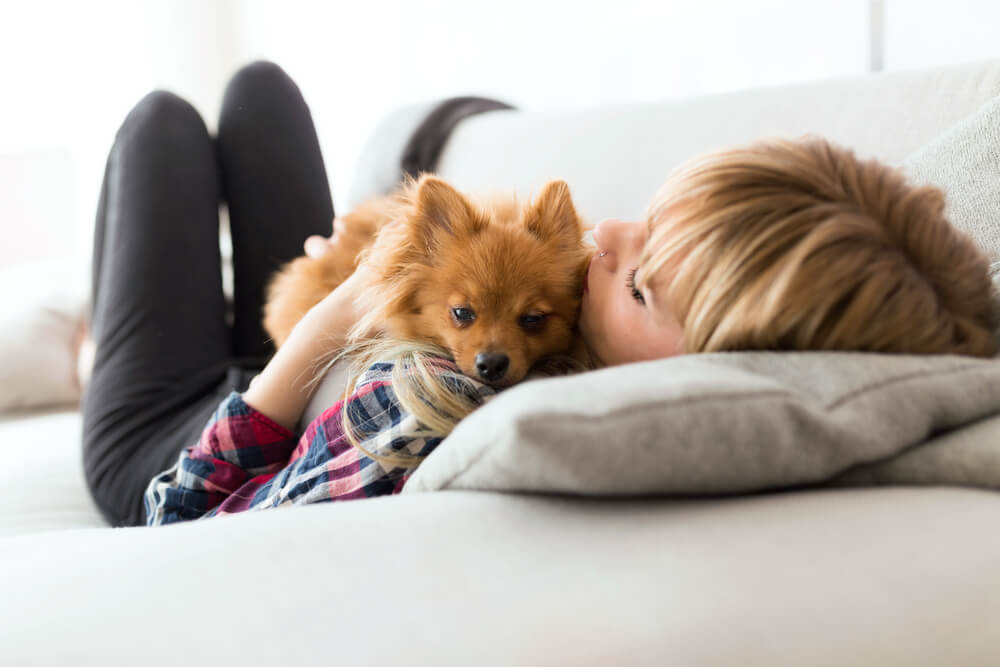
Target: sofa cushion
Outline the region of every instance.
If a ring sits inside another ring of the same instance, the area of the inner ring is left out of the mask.
[[[940,187],[946,195],[946,214],[955,226],[970,236],[989,255],[993,280],[997,289],[998,309],[1000,309],[1000,96],[998,96],[918,150],[903,161],[902,167],[910,181],[916,184],[930,184]],[[995,335],[1000,342],[1000,326]]]
[[[0,539],[25,534],[107,526],[90,496],[84,479],[81,446],[81,415],[75,410],[18,413],[0,418],[0,488],[5,489],[0,499]]]
[[[745,352],[691,355],[615,367],[579,375],[528,382],[507,391],[464,420],[421,466],[404,488],[408,492],[437,489],[479,489],[601,495],[738,493],[826,481],[849,467],[890,457],[936,434],[1000,413],[1000,361],[950,356],[914,356],[855,353],[795,353]],[[989,479],[1000,487],[1000,466]]]
[[[903,71],[664,100],[626,106],[550,111],[490,113],[464,120],[451,137],[439,162],[439,174],[461,189],[470,192],[515,191],[526,197],[548,180],[559,177],[569,183],[578,212],[593,223],[607,217],[630,219],[641,216],[649,200],[671,169],[687,159],[711,150],[747,143],[763,136],[793,137],[812,132],[856,149],[861,154],[896,164],[1000,93],[1000,60],[915,71]]]
[[[490,667],[695,665],[699,667],[750,666],[945,665],[955,667],[992,665],[1000,651],[996,620],[1000,615],[1000,532],[990,529],[1000,511],[1000,495],[957,489],[900,489],[896,488],[767,495],[750,498],[679,502],[654,499],[609,502],[458,492],[396,496],[237,515],[165,527],[63,532],[0,541],[0,666],[175,667],[182,653],[189,664]]]
[[[903,161],[902,166],[909,179],[914,183],[938,185],[946,194],[948,216],[954,225],[974,238],[990,256],[994,266],[1000,269],[1000,97],[997,97],[967,118],[951,128]]]
[[[0,413],[41,407],[70,406],[78,403],[81,393],[77,372],[77,355],[83,337],[86,305],[86,272],[71,260],[56,259],[31,262],[5,268],[0,273],[0,303],[4,304],[4,316],[0,322]]]

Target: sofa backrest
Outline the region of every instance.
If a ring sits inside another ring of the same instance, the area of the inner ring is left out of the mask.
[[[709,150],[736,145],[767,136],[793,137],[813,132],[854,148],[860,154],[898,163],[911,152],[1000,93],[1000,60],[925,70],[877,74],[635,105],[556,112],[496,111],[463,120],[449,140],[439,162],[438,172],[463,190],[480,193],[514,191],[526,196],[537,192],[545,181],[560,177],[570,183],[579,211],[592,222],[607,217],[640,217],[649,199],[671,169],[686,159]]]

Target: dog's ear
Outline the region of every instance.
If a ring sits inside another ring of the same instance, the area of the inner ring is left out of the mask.
[[[443,180],[432,176],[422,176],[417,187],[416,198],[417,217],[415,221],[418,232],[429,242],[440,232],[446,232],[455,235],[477,224],[478,216],[464,196]]]
[[[562,179],[549,182],[543,187],[526,216],[526,225],[529,231],[542,240],[558,240],[563,244],[569,245],[578,243],[582,234],[582,223],[574,207],[568,186]]]

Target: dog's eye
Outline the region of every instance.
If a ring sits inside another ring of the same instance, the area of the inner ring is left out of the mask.
[[[527,331],[539,331],[544,325],[547,315],[542,313],[530,313],[519,317],[518,322],[521,327]]]
[[[472,309],[465,307],[451,307],[451,315],[456,322],[463,323],[470,323],[476,319],[476,314]]]

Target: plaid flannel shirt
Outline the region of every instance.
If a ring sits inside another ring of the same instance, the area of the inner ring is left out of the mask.
[[[147,488],[144,499],[148,526],[281,506],[361,498],[399,493],[415,468],[394,467],[369,456],[350,444],[343,432],[341,410],[348,409],[356,436],[366,451],[382,456],[403,453],[424,457],[431,452],[443,438],[422,436],[419,422],[401,406],[391,385],[392,363],[376,363],[363,374],[349,398],[334,405],[310,423],[300,438],[249,405],[234,391],[218,407],[196,445],[183,451],[174,466],[154,477]],[[453,363],[443,360],[433,367],[444,383],[482,403],[495,392],[492,388],[463,376]]]

